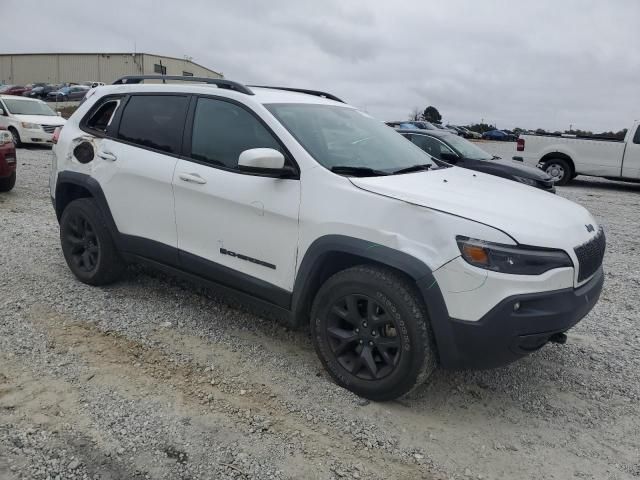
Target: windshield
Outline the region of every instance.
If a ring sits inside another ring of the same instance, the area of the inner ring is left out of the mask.
[[[328,170],[334,167],[359,167],[389,173],[415,165],[429,165],[433,168],[438,167],[432,157],[408,141],[393,129],[364,113],[353,108],[318,104],[270,104],[265,106],[315,159]]]
[[[14,114],[35,115],[56,116],[56,113],[47,105],[43,102],[35,101],[7,99],[5,97],[4,101],[10,113]]]
[[[494,157],[480,148],[473,143],[459,136],[451,134],[443,138],[451,147],[459,153],[462,157],[475,160],[490,160]]]

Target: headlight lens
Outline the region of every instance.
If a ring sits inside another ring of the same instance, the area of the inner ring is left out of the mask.
[[[13,137],[10,132],[6,131],[0,131],[0,145],[4,145],[13,142]]]
[[[21,122],[21,126],[26,129],[40,130],[40,125],[33,123],[25,122]]]
[[[456,239],[463,258],[469,263],[477,267],[503,273],[525,275],[538,275],[555,268],[572,267],[573,263],[566,252],[558,250],[528,247],[513,246],[497,244],[461,236],[457,236]]]
[[[521,183],[531,186],[537,186],[537,180],[529,178],[514,176],[515,180],[516,180]]]

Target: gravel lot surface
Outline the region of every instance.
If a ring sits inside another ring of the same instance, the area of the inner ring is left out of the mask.
[[[573,185],[559,189],[559,193],[586,206],[607,229],[606,287],[596,308],[571,332],[566,346],[550,345],[516,364],[488,372],[438,372],[431,382],[399,401],[373,404],[333,385],[321,368],[306,331],[292,331],[212,292],[140,267],[131,267],[122,281],[107,288],[92,288],[76,281],[67,268],[59,248],[58,227],[50,202],[47,184],[51,154],[50,150],[18,150],[18,182],[14,191],[0,197],[0,479],[284,479],[377,478],[476,479],[623,479],[640,477],[640,335],[637,328],[640,305],[640,186],[579,177]]]

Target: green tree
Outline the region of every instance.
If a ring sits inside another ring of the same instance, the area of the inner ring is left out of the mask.
[[[426,121],[437,124],[441,124],[442,118],[442,117],[438,110],[433,106],[428,106],[424,111],[423,116]]]

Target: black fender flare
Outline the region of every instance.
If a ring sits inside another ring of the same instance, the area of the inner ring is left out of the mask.
[[[441,361],[447,363],[448,352],[455,352],[451,322],[442,293],[430,267],[415,257],[404,252],[369,241],[342,235],[326,235],[315,240],[306,251],[297,273],[293,292],[291,308],[293,321],[300,324],[307,320],[310,305],[319,286],[314,283],[325,263],[342,254],[361,258],[363,263],[373,263],[393,268],[406,274],[414,281],[427,309]]]
[[[61,218],[65,200],[61,194],[65,185],[73,185],[84,188],[89,192],[96,202],[116,243],[118,243],[120,235],[112,215],[102,188],[97,180],[89,175],[77,172],[63,171],[58,174],[56,182],[56,187],[54,201],[54,207],[58,220]]]

